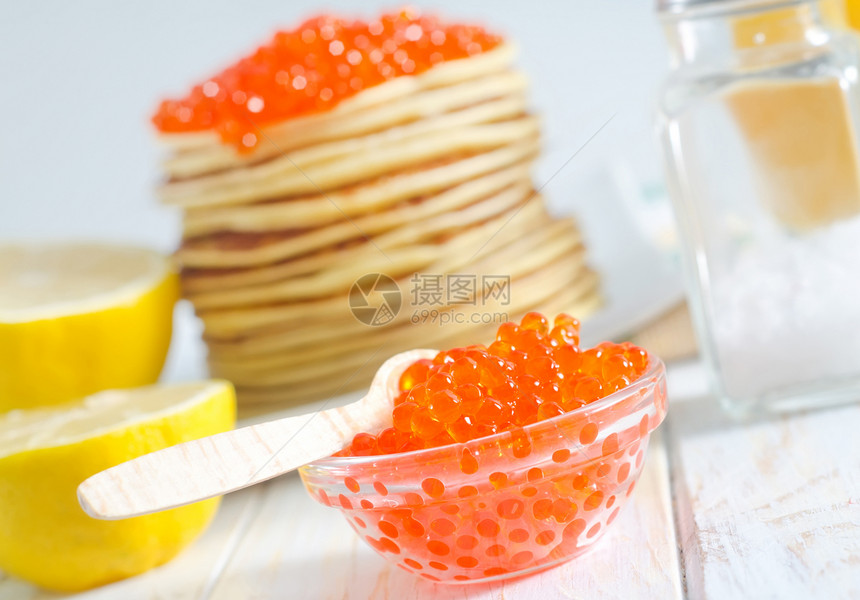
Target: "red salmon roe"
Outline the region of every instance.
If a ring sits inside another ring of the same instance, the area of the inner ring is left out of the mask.
[[[503,39],[477,26],[441,23],[437,17],[406,11],[388,14],[369,22],[322,15],[308,20],[292,30],[281,31],[254,52],[194,87],[185,98],[164,100],[153,117],[153,123],[163,133],[178,133],[214,130],[224,142],[247,152],[260,142],[258,127],[267,125],[302,115],[326,111],[362,90],[400,76],[420,74],[438,63],[482,53],[499,45]]]
[[[407,367],[399,381],[400,394],[395,398],[391,426],[376,436],[361,432],[339,456],[362,456],[415,450],[462,442],[552,418],[596,401],[629,385],[644,373],[648,360],[646,351],[629,343],[619,344],[604,342],[594,348],[583,350],[579,348],[579,321],[562,313],[550,324],[543,315],[533,312],[524,316],[520,324],[509,322],[500,326],[495,341],[488,347],[477,345],[440,352],[433,360],[422,359]]]

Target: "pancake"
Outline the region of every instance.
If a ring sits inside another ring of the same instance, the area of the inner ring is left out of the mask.
[[[381,363],[378,357],[389,355],[389,345],[381,343],[364,363],[349,371],[341,373],[342,377],[320,377],[308,382],[275,385],[255,386],[236,385],[237,393],[241,400],[240,413],[245,415],[253,413],[256,409],[264,412],[275,407],[284,407],[342,394],[364,388],[368,379],[372,377]],[[582,314],[590,314],[600,306],[601,301],[599,295],[590,291],[577,298],[574,293],[566,293],[564,299],[557,295],[558,301],[550,300],[545,304],[548,311]],[[498,324],[488,324],[466,328],[448,338],[438,340],[434,347],[440,348],[464,345],[480,340],[490,341]],[[510,319],[517,319],[522,315],[510,314]]]
[[[488,101],[454,111],[440,114],[396,127],[363,135],[295,149],[289,151],[282,149],[280,153],[266,160],[260,160],[232,169],[219,171],[205,175],[186,179],[172,180],[168,183],[168,191],[186,191],[190,189],[213,188],[234,183],[241,183],[250,177],[260,180],[264,180],[283,171],[286,165],[295,165],[305,168],[318,163],[328,162],[365,150],[369,147],[418,139],[424,136],[468,126],[511,120],[524,114],[526,106],[526,97],[521,93]]]
[[[401,204],[389,210],[338,222],[323,227],[261,232],[231,232],[223,231],[207,236],[184,240],[176,256],[184,267],[245,267],[282,261],[289,258],[301,256],[326,247],[334,247],[355,239],[366,239],[383,232],[431,217],[439,217],[457,210],[465,212],[467,208],[473,213],[488,210],[479,200],[497,192],[494,206],[503,207],[510,197],[515,201],[532,192],[527,169],[512,169],[483,178],[469,181],[436,196],[414,199],[418,202]],[[507,186],[509,190],[505,192],[499,191]]]
[[[453,335],[465,335],[461,328],[434,324],[417,325],[407,322],[389,332],[387,336],[378,336],[364,348],[352,346],[345,350],[339,349],[340,339],[335,337],[328,345],[331,351],[310,359],[305,359],[301,348],[265,360],[258,357],[249,362],[227,362],[210,355],[209,364],[215,376],[226,378],[241,386],[255,388],[292,383],[298,385],[321,378],[333,378],[359,367],[373,356],[380,344],[384,344],[386,352],[390,354],[409,349],[416,338],[420,338],[425,346],[431,347],[447,340]],[[521,298],[510,305],[510,313],[520,314],[537,305],[565,287],[565,279],[562,275],[567,266],[563,260],[512,282],[512,295]],[[597,278],[593,275],[579,279],[574,289],[582,299],[594,292]],[[480,314],[486,309],[482,307],[463,306],[458,308],[465,317],[464,324],[469,323],[471,314]]]
[[[230,311],[233,337],[217,339],[213,337],[213,320],[225,316],[218,312],[201,314],[210,351],[221,356],[258,358],[262,355],[304,346],[315,342],[322,343],[345,336],[351,331],[368,336],[411,321],[415,312],[422,308],[407,296],[399,313],[387,327],[370,330],[356,320],[341,295],[323,299],[315,305],[310,303],[243,309]],[[513,281],[555,263],[566,265],[560,281],[563,285],[574,285],[582,278],[587,277],[583,249],[569,222],[561,222],[546,228],[541,228],[529,236],[518,240],[499,254],[507,276]],[[498,273],[502,266],[496,262],[479,260],[468,267],[468,273],[477,275]],[[476,298],[475,306],[487,311],[514,311],[480,294]],[[259,323],[265,317],[264,331],[258,327],[249,327],[247,321],[254,319]],[[409,290],[410,275],[397,282],[402,290]],[[454,305],[437,309],[441,311],[460,307]],[[242,327],[243,316],[246,321]]]
[[[275,135],[270,132],[263,136],[267,142],[249,155],[237,154],[230,149],[219,145],[179,154],[164,161],[164,168],[170,180],[177,181],[259,163],[288,152],[325,143],[367,135],[412,122],[420,123],[431,117],[480,105],[479,111],[485,112],[490,109],[501,110],[494,118],[525,112],[525,90],[527,83],[523,74],[509,71],[495,74],[448,88],[429,90],[388,105],[376,106],[363,111],[333,119],[327,116],[325,124],[306,127],[291,127],[292,132]]]
[[[437,260],[426,268],[426,272],[439,273],[465,272],[470,266],[471,261],[498,251],[499,257],[494,260],[503,263],[508,256],[515,256],[517,252],[527,252],[531,245],[537,244],[545,234],[544,229],[550,222],[541,203],[529,200],[523,208],[517,207],[497,218],[464,233],[467,237],[464,245],[456,236],[447,242],[453,243],[453,251],[446,254],[442,248],[437,252]],[[215,310],[198,310],[198,315],[204,323],[206,339],[232,337],[270,328],[279,324],[308,322],[315,304],[306,302]],[[318,312],[325,315],[324,320],[331,320],[341,315],[347,320],[356,321],[349,311],[346,297],[342,296],[335,299],[326,299],[319,307]],[[529,227],[533,224],[537,225],[529,236],[522,236],[519,227]],[[356,270],[355,279],[369,271],[360,266]],[[516,219],[518,226],[505,228],[504,224]],[[508,234],[491,237],[496,231]]]
[[[375,212],[410,199],[432,194],[456,185],[514,165],[527,164],[536,156],[539,148],[536,139],[526,143],[502,147],[488,152],[443,160],[408,170],[390,174],[356,185],[344,187],[329,193],[225,207],[191,208],[186,210],[183,219],[184,237],[195,237],[218,231],[252,231],[319,226],[361,214]]]
[[[467,189],[457,190],[443,198],[426,198],[403,204],[390,211],[320,228],[248,233],[222,232],[203,238],[187,241],[177,253],[177,257],[186,267],[218,265],[254,267],[305,256],[323,248],[338,248],[350,244],[354,240],[374,240],[387,232],[395,231],[398,227],[416,223],[420,219],[429,219],[421,224],[422,238],[435,235],[451,221],[450,213],[446,214],[440,204],[463,203],[457,210],[462,214],[465,224],[490,215],[531,193],[531,182],[526,178],[520,178],[488,197],[483,190]],[[379,251],[383,248],[374,243],[375,248]],[[387,237],[389,243],[394,241],[394,237]]]
[[[278,348],[265,354],[238,354],[225,352],[226,346],[213,346],[209,361],[226,370],[232,369],[249,373],[267,372],[293,366],[298,369],[303,365],[335,357],[341,354],[371,349],[381,342],[395,345],[411,343],[417,334],[428,343],[460,332],[460,327],[427,323],[420,319],[411,319],[407,322],[393,326],[374,329],[361,335],[351,335],[345,330],[341,336],[330,337],[331,343],[323,344],[307,343],[294,347],[288,331],[280,334],[282,342]],[[571,293],[577,298],[585,298],[596,293],[597,276],[588,269],[579,275],[575,284],[568,285],[564,276],[569,265],[562,261],[556,261],[536,272],[512,281],[512,294],[518,297],[509,304],[471,305],[458,306],[447,309],[465,316],[463,326],[476,327],[482,323],[476,316],[485,314],[518,314],[539,302],[548,302],[561,295]],[[535,290],[520,289],[540,282],[543,286]],[[269,336],[270,348],[279,340],[278,336]],[[285,365],[285,357],[289,357],[290,365]]]
[[[402,225],[396,233],[412,237],[413,245],[385,253],[375,252],[362,261],[362,267],[368,272],[384,271],[391,277],[425,267],[436,260],[439,247],[420,243],[441,235],[452,236],[458,231],[484,222],[501,213],[509,211],[521,205],[533,192],[528,180],[516,183],[489,197],[461,208],[455,214],[444,210],[433,215],[430,209],[437,210],[430,201],[400,209],[397,215],[378,215],[394,225],[386,229]],[[347,291],[355,279],[355,267],[350,263],[334,263],[330,268],[305,276],[294,277],[287,281],[199,295],[195,296],[195,307],[202,309],[300,299]],[[368,235],[375,232],[369,226],[361,229]]]
[[[276,263],[246,268],[218,269],[184,269],[183,274],[186,295],[193,300],[207,292],[232,289],[278,281],[288,277],[311,274],[325,269],[334,264],[342,265],[351,260],[365,265],[380,258],[387,262],[385,252],[412,245],[415,241],[412,237],[415,228],[404,226],[373,237],[372,244],[369,238],[357,239],[352,242]],[[421,246],[438,248],[444,244],[453,253],[460,249],[464,252],[480,247],[494,233],[504,227],[506,220],[514,216],[512,211],[502,219],[490,219],[476,231],[460,232],[457,237],[437,235],[435,239],[424,242]],[[548,221],[539,202],[517,216],[517,227],[521,228],[530,224],[528,220],[540,213],[544,223]]]
[[[288,154],[261,164],[238,168],[219,174],[167,184],[160,191],[161,200],[168,204],[184,207],[230,205],[311,193],[320,193],[453,155],[476,153],[518,142],[526,142],[539,136],[538,120],[530,115],[501,122],[453,127],[382,144],[378,134],[361,139],[362,143],[351,146],[353,154],[341,156],[330,160],[310,162],[296,161]]]
[[[365,388],[368,381],[372,378],[379,366],[375,357],[351,373],[344,379],[320,379],[304,385],[269,386],[262,388],[251,388],[240,385],[236,386],[237,394],[240,399],[239,414],[242,418],[264,414],[286,407],[298,405],[318,400],[322,398],[330,398]],[[602,305],[602,300],[598,293],[581,299],[566,298],[561,302],[549,301],[540,308],[548,314],[563,312],[573,314],[590,315]],[[478,339],[490,339],[498,325],[492,324],[484,326],[482,330],[471,330],[458,337],[453,337],[438,344],[438,348],[468,345]],[[384,354],[388,349],[380,345],[379,353]],[[511,315],[511,319],[515,320],[522,315]]]
[[[371,245],[370,238],[362,237],[348,243],[342,243],[335,247],[327,247],[295,257],[290,256],[274,263],[245,268],[189,268],[186,263],[183,273],[187,291],[191,294],[219,289],[225,289],[274,281],[287,276],[314,272],[324,268],[333,261],[339,261],[351,255],[357,257],[372,254],[382,255],[386,250],[403,246],[417,241],[411,237],[415,231],[424,231],[432,234],[439,230],[429,226],[437,224],[444,226],[444,218],[437,218],[431,223],[424,225],[419,224],[414,226],[407,225],[373,236]],[[428,203],[428,213],[433,209]]]

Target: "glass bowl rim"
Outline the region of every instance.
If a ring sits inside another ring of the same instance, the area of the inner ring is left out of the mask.
[[[472,444],[492,443],[510,435],[515,429],[530,432],[561,423],[570,418],[606,408],[629,397],[649,383],[653,378],[661,375],[665,378],[665,366],[662,360],[649,352],[647,368],[643,374],[624,388],[596,401],[548,419],[516,428],[509,429],[486,436],[476,438],[463,442],[456,442],[452,444],[397,453],[362,456],[344,456],[340,457],[330,456],[314,460],[300,467],[299,470],[304,471],[309,468],[333,469],[351,467],[360,467],[374,462],[377,467],[384,466],[377,463],[394,463],[406,459],[414,458],[419,460],[441,450],[468,446]]]

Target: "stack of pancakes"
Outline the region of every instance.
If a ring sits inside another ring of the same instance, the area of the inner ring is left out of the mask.
[[[184,235],[178,254],[185,292],[203,321],[212,374],[235,382],[242,406],[307,401],[365,386],[381,362],[401,350],[418,347],[442,348],[488,340],[501,321],[531,310],[585,316],[599,304],[597,276],[585,266],[583,242],[574,220],[550,218],[529,174],[539,150],[539,123],[527,112],[526,77],[512,68],[513,49],[505,44],[478,55],[440,64],[416,76],[396,78],[353,95],[327,112],[299,116],[259,130],[261,142],[252,153],[241,154],[210,132],[164,135],[171,152],[164,166],[169,179],[160,192],[164,202],[184,209]],[[445,287],[451,273],[475,279],[471,291],[454,299]],[[509,277],[507,293],[482,284],[486,275],[497,282]],[[385,277],[356,280],[375,272],[391,278],[397,285],[384,287]],[[380,309],[371,326],[361,316],[368,309]],[[429,281],[439,289],[431,296],[426,288]]]

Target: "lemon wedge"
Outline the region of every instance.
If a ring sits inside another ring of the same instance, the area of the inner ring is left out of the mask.
[[[68,243],[48,245],[24,245],[0,244],[0,411],[58,404],[104,389],[135,387],[155,383],[163,366],[171,338],[173,307],[178,297],[178,279],[168,258],[150,250],[90,243]]]
[[[0,570],[45,588],[64,592],[82,590],[144,572],[171,559],[206,527],[217,509],[218,498],[167,511],[120,521],[98,521],[87,516],[77,503],[76,488],[85,478],[105,469],[148,452],[231,429],[235,422],[235,397],[232,385],[221,380],[102,392],[60,407],[12,411],[0,418]]]

